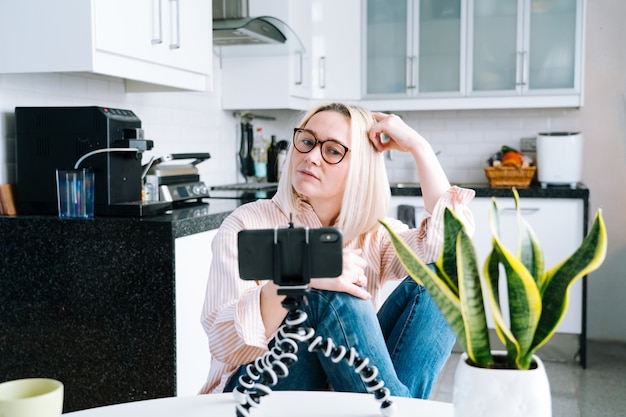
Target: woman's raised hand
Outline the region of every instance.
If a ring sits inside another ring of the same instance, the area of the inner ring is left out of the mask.
[[[372,112],[373,118],[379,122],[370,127],[369,138],[379,152],[392,149],[407,152],[411,150],[420,139],[424,140],[414,129],[409,126],[398,116],[394,114],[389,114],[377,112]]]

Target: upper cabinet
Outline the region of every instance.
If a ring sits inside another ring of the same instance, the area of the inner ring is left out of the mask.
[[[318,102],[336,100],[359,104],[372,109],[392,111],[467,109],[578,107],[582,106],[584,0],[345,0],[340,2],[329,0],[251,0],[251,10],[256,3],[258,14],[280,14],[293,27],[305,47],[304,52],[280,57],[254,56],[238,59],[222,59],[224,108],[310,108]],[[282,5],[272,9],[272,4]]]
[[[366,0],[367,15],[366,34],[366,85],[364,98],[368,106],[396,110],[490,108],[579,107],[582,103],[583,0]]]
[[[134,0],[130,2],[122,0],[65,0],[61,2],[53,2],[42,0],[24,0],[17,2],[0,2],[0,37],[8,41],[0,43],[0,73],[57,72],[87,72],[127,79],[128,90],[148,90],[175,89],[199,91],[211,90],[212,84],[212,12],[211,3],[203,0]]]
[[[465,22],[465,9],[460,0],[367,0],[366,51],[366,64],[367,82],[365,92],[365,99],[407,99],[434,95],[459,96],[463,89],[462,85],[464,65],[463,31]]]
[[[250,16],[272,16],[284,21],[296,32],[286,36],[296,36],[303,48],[285,52],[284,48],[273,45],[234,46],[221,56],[223,104],[223,109],[275,109],[280,108],[309,109],[312,100],[358,100],[361,95],[361,0],[249,0]]]
[[[575,94],[580,91],[581,33],[581,3],[577,0],[528,1],[510,0],[475,0],[470,3],[470,12],[468,46],[471,65],[468,69],[469,79],[472,93],[502,92],[508,95],[512,93],[519,95],[562,95]]]

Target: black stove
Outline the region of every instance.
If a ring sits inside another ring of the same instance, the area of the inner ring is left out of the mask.
[[[212,186],[209,192],[210,198],[227,199],[237,199],[249,201],[253,201],[259,199],[268,199],[273,197],[276,194],[278,183],[237,183],[235,184]]]

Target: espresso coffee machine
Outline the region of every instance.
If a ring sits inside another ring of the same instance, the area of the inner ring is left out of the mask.
[[[132,111],[128,110],[92,106],[88,107],[15,107],[16,133],[17,191],[18,214],[57,214],[56,169],[73,169],[79,164],[78,168],[89,168],[95,172],[94,211],[96,216],[141,216],[159,214],[171,208],[171,202],[156,202],[146,203],[142,201],[143,173],[141,159],[143,152],[152,149],[154,141],[144,139],[141,121]]]

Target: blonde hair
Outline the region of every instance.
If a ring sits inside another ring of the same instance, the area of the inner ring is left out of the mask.
[[[350,106],[339,103],[330,103],[315,108],[307,113],[302,119],[298,127],[302,129],[315,114],[325,111],[335,111],[345,116],[350,121],[351,141],[350,154],[350,166],[348,174],[340,212],[336,226],[341,229],[346,242],[374,229],[378,226],[378,220],[386,217],[389,205],[390,195],[390,187],[382,154],[375,149],[368,136],[370,128],[376,123],[369,110],[355,106]],[[294,213],[298,212],[299,201],[303,199],[292,187],[291,165],[293,146],[290,146],[281,178],[278,187],[278,193],[289,212]]]

